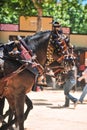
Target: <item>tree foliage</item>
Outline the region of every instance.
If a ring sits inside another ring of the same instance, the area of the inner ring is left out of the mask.
[[[63,25],[61,26],[69,27],[71,28],[71,32],[74,33],[80,33],[87,34],[87,5],[84,6],[82,3],[83,0],[58,0],[58,3],[57,0],[0,0],[0,22],[3,23],[18,23],[19,19],[19,18],[21,15],[26,16],[35,16],[39,15],[46,16],[52,16],[54,20],[60,21],[59,22]]]

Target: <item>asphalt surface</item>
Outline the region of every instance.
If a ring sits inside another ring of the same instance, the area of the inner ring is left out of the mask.
[[[64,103],[64,95],[63,90],[55,90],[45,89],[42,91],[35,92],[31,91],[28,95],[32,101],[33,103],[33,108],[30,112],[27,119],[24,124],[25,124],[25,130],[87,130],[87,104],[86,99],[87,101],[87,95],[85,98],[85,102],[82,104],[78,104],[74,110],[74,106],[72,102],[70,102],[70,107],[68,108],[59,108],[59,105],[63,105]],[[76,91],[75,93],[71,92],[75,97],[79,98],[81,94],[81,91]],[[5,111],[7,108],[7,102],[6,104]],[[18,128],[15,128],[15,130],[18,130]],[[26,110],[26,105],[25,108]]]

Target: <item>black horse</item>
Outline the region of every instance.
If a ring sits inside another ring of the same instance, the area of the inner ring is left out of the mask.
[[[0,83],[0,96],[6,97],[9,103],[9,105],[11,109],[15,115],[15,119],[8,123],[9,124],[3,125],[0,129],[1,130],[5,130],[16,121],[17,121],[18,125],[19,125],[19,130],[24,130],[24,120],[26,117],[26,115],[24,113],[24,105],[26,94],[31,91],[32,87],[35,83],[36,75],[29,70],[24,64],[24,68],[22,69],[20,69],[22,65],[20,61],[20,60],[14,58],[9,56],[8,53],[9,47],[10,45],[10,51],[12,51],[13,46],[14,42],[10,44],[3,45],[4,51],[4,58],[3,56],[4,62],[4,72],[6,76],[7,77],[1,78]],[[55,65],[55,63],[61,64],[62,63],[64,58],[64,54],[66,54],[66,52],[64,53],[60,52],[62,51],[57,48],[59,47],[55,48],[57,47],[53,44],[51,37],[51,31],[47,31],[45,32],[41,32],[34,35],[30,37],[26,37],[24,40],[29,50],[32,50],[32,53],[35,53],[37,57],[37,62],[44,67],[46,66],[50,66],[50,64],[54,63],[53,65]],[[66,47],[65,51],[69,50],[65,42],[63,41]]]

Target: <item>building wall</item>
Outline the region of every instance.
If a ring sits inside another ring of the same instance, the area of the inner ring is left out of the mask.
[[[7,31],[0,31],[0,42],[4,43],[8,42],[9,36],[12,35],[18,35],[16,36],[20,35],[18,36],[25,36],[32,35],[35,33],[33,32],[24,32],[20,31],[16,32],[15,30],[15,32]],[[87,35],[76,35],[70,34],[70,40],[71,44],[76,45],[74,46],[87,47]]]
[[[87,47],[87,35],[75,35],[71,34],[70,36],[70,40],[71,44],[75,45],[76,46],[83,47]]]
[[[7,31],[0,31],[0,43],[7,43],[9,39],[9,36],[13,35],[14,37],[14,35],[16,36],[20,35],[18,36],[24,36],[33,35],[35,33],[33,32],[13,32],[9,31],[11,32]]]
[[[9,39],[9,36],[19,36],[17,35],[22,36],[26,36],[35,34],[35,32],[29,32],[15,31],[16,32],[8,31],[0,31],[0,43],[7,43]],[[87,49],[87,35],[76,35],[70,34],[70,43],[78,47],[86,47]],[[83,51],[85,52],[80,53],[79,58],[80,64],[82,65],[87,63],[87,52]]]

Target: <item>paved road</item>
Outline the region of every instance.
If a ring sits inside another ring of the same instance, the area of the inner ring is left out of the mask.
[[[26,121],[25,122],[25,130],[87,130],[87,106],[86,102],[83,104],[78,104],[75,110],[72,101],[69,108],[65,108],[59,109],[57,104],[62,105],[64,104],[64,95],[62,90],[46,90],[45,88],[45,90],[37,92],[31,92],[27,95],[31,98],[33,102],[34,107],[33,110],[31,110],[29,115]],[[81,92],[82,91],[78,91],[74,93],[71,93],[76,97],[78,98],[80,96]],[[87,97],[85,97],[85,100],[87,100]],[[16,128],[15,130],[17,130]],[[26,106],[25,107],[26,109]]]

